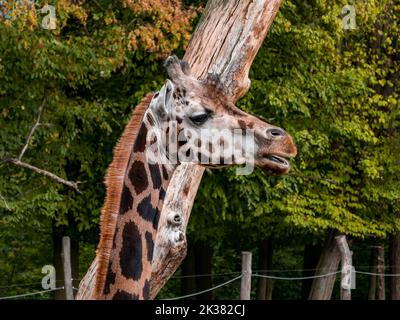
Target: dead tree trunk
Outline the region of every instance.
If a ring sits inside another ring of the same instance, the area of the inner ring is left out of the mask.
[[[198,78],[203,78],[210,72],[217,73],[228,89],[232,102],[235,102],[248,91],[250,84],[248,73],[252,63],[278,11],[281,0],[234,0],[230,1],[222,0],[210,0],[189,44],[184,57],[191,67],[192,74]],[[167,217],[174,212],[179,212],[184,219],[181,227],[182,235],[186,234],[186,229],[195,196],[204,171],[203,167],[187,163],[179,165],[174,173],[167,192],[160,218],[152,263],[153,272],[152,276],[150,297],[152,300],[179,266],[186,255],[186,237],[179,243],[171,243],[166,236],[168,227]],[[88,272],[81,283],[78,295],[78,299],[90,299],[94,276],[92,272],[96,272],[96,260],[94,260]]]
[[[262,275],[268,275],[271,273],[266,270],[271,270],[272,266],[272,243],[270,239],[265,239],[260,242],[258,248],[258,269],[259,269],[258,273]],[[273,284],[272,279],[263,278],[259,277],[258,279],[257,292],[257,300],[272,300],[272,288]]]
[[[209,1],[202,18],[187,49],[184,59],[191,65],[193,74],[199,78],[205,77],[207,73],[212,72],[219,74],[222,81],[228,89],[233,102],[235,102],[247,92],[250,86],[250,81],[248,77],[248,73],[252,63],[275,17],[282,0],[257,1],[245,0],[228,1],[222,0]],[[176,247],[172,247],[165,235],[168,227],[167,218],[169,214],[177,210],[181,212],[184,222],[182,226],[182,232],[186,235],[186,229],[195,196],[204,171],[203,167],[191,164],[182,164],[175,171],[166,195],[158,229],[153,260],[153,271],[150,297],[154,298],[169,278],[179,266],[185,255],[186,238]]]
[[[341,257],[339,249],[335,240],[335,236],[338,236],[337,232],[331,231],[329,235],[325,246],[320,257],[315,274],[315,276],[319,276],[337,271]],[[317,278],[313,280],[312,286],[310,291],[309,300],[330,300],[331,298],[334,285],[336,278],[336,274]]]

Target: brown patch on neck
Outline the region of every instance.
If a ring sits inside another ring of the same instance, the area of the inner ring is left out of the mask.
[[[153,94],[148,94],[134,110],[133,115],[114,150],[114,154],[112,162],[107,171],[105,182],[107,189],[105,202],[102,209],[100,221],[101,227],[101,232],[100,239],[96,254],[98,263],[96,279],[93,297],[95,300],[101,297],[107,273],[110,256],[112,249],[114,236],[124,183],[124,179],[133,147],[145,113],[151,101]]]

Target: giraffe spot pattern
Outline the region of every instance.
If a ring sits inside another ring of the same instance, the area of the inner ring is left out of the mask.
[[[135,294],[131,294],[123,290],[117,290],[117,291],[114,295],[112,299],[113,300],[138,300],[139,298],[139,296]]]
[[[108,268],[106,276],[104,289],[103,292],[106,295],[110,293],[110,285],[115,283],[116,275],[116,273],[112,271],[112,264],[110,261]]]
[[[142,261],[141,262],[142,254],[142,241],[140,233],[138,227],[131,221],[125,225],[123,230],[122,237],[122,247],[119,255],[120,259],[120,266],[122,275],[129,279],[138,280],[141,276],[143,268]]]
[[[245,130],[246,130],[247,126],[245,121],[241,120],[238,120],[238,122],[240,129]]]
[[[146,145],[147,129],[144,123],[143,123],[140,128],[134,145],[133,150],[135,153],[138,152],[143,152],[145,149]]]
[[[150,112],[149,114],[148,112],[146,116],[147,120],[151,126],[155,125],[155,123],[154,119],[151,115]]]
[[[156,231],[157,230],[160,217],[159,209],[157,207],[156,210],[155,216],[153,222],[153,227]]]
[[[144,284],[143,291],[143,299],[148,300],[150,296],[150,281],[146,279]]]
[[[138,208],[138,212],[141,217],[146,220],[152,222],[154,219],[156,212],[155,208],[152,206],[151,199],[151,195],[150,195],[146,197],[139,203],[137,210]]]
[[[161,180],[161,176],[159,166],[155,164],[149,164],[149,169],[154,189],[159,189],[161,186],[162,181]]]
[[[119,212],[120,214],[124,214],[131,210],[132,208],[133,202],[133,198],[129,188],[125,185],[124,184],[121,196],[120,208]]]
[[[145,236],[146,241],[147,245],[147,260],[150,262],[152,262],[154,247],[154,243],[152,234],[150,232],[146,231]]]
[[[188,141],[186,140],[179,140],[178,142],[178,146],[181,147],[185,145]]]
[[[143,163],[135,160],[131,167],[128,175],[131,182],[134,187],[136,194],[140,194],[141,193],[148,188],[148,180],[146,171]]]
[[[164,188],[161,187],[159,194],[159,198],[160,200],[164,200],[166,195],[166,190],[165,192]]]

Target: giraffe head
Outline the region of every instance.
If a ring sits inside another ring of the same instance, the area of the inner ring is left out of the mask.
[[[175,56],[169,56],[165,63],[169,78],[159,92],[155,93],[150,106],[146,121],[154,128],[147,141],[153,154],[157,154],[157,161],[178,164],[184,162],[192,162],[208,167],[217,167],[251,162],[256,166],[271,174],[284,174],[289,171],[290,165],[286,158],[294,157],[298,152],[291,136],[282,129],[266,122],[237,108],[229,97],[226,89],[216,74],[210,74],[203,80],[198,80],[191,75],[189,65]]]

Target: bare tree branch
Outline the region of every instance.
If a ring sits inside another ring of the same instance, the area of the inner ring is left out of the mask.
[[[42,175],[49,177],[57,182],[67,186],[73,189],[81,194],[81,192],[78,187],[78,182],[69,181],[64,179],[60,177],[55,174],[22,161],[22,157],[23,157],[27,149],[35,131],[41,124],[40,122],[43,109],[45,104],[46,96],[44,96],[41,105],[39,106],[38,113],[37,117],[26,138],[25,143],[22,148],[17,158],[9,158],[5,157],[0,160],[6,163],[10,163],[23,168],[28,169]],[[2,197],[1,197],[4,201],[6,200]]]
[[[21,160],[28,147],[29,144],[35,131],[40,124],[41,115],[44,107],[45,101],[46,98],[44,97],[40,106],[39,106],[37,119],[36,120],[29,133],[26,139],[25,143],[22,148],[18,156],[18,160]]]
[[[59,183],[63,184],[75,190],[79,193],[81,194],[81,192],[78,187],[78,182],[68,181],[48,171],[31,165],[20,160],[16,158],[3,158],[2,161],[16,165],[16,166],[28,169],[37,173],[48,177],[54,180]]]

